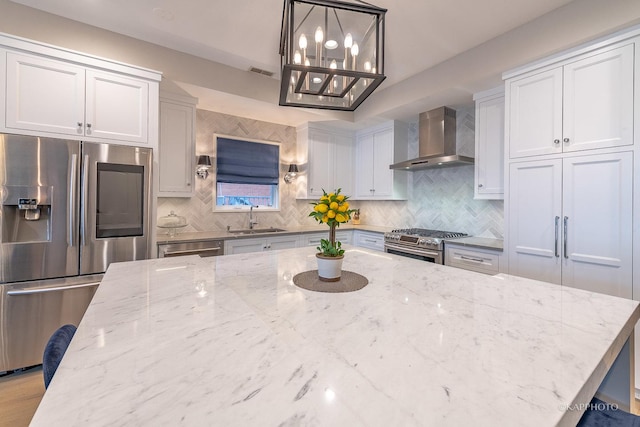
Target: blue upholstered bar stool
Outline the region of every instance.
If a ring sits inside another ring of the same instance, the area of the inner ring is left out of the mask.
[[[57,329],[50,338],[45,348],[43,356],[43,372],[45,388],[48,388],[49,384],[55,373],[76,331],[76,326],[68,324]]]
[[[614,405],[608,404],[594,397],[576,427],[640,427],[640,416],[632,414],[620,409],[616,409]]]

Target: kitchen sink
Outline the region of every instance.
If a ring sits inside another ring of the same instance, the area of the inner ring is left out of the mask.
[[[234,234],[248,235],[249,234],[263,234],[267,233],[282,232],[287,230],[279,228],[275,228],[271,227],[273,228],[266,228],[246,229],[232,230],[228,230],[229,233]]]

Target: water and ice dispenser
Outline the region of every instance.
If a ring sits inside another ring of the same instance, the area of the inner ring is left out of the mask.
[[[35,187],[3,186],[2,191],[2,233],[0,239],[2,243],[21,243],[50,241],[51,235],[51,197],[52,187]]]

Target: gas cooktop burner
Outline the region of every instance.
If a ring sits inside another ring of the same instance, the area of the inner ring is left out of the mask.
[[[395,233],[423,237],[429,237],[434,238],[445,239],[461,237],[467,236],[466,233],[444,231],[424,229],[418,228],[408,228],[406,229],[400,229],[392,230],[392,233]]]

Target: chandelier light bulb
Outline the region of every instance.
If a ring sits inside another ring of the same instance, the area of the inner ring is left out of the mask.
[[[300,52],[296,50],[294,54],[294,64],[300,64],[302,63],[301,56]]]
[[[306,49],[307,47],[307,39],[304,33],[299,38],[299,45],[300,49]]]
[[[329,68],[332,69],[337,69],[337,63],[335,59],[331,61],[330,66]]]
[[[347,33],[345,37],[344,43],[344,47],[347,49],[349,49],[352,47],[353,43],[353,39],[351,33]]]
[[[362,66],[364,66],[364,70],[367,72],[371,72],[372,66],[371,68],[371,63],[369,61],[365,61],[364,65]]]
[[[315,32],[315,39],[316,43],[322,43],[324,39],[324,35],[323,31],[321,27],[317,27],[316,31]]]
[[[357,56],[359,53],[359,48],[357,43],[353,43],[352,47],[351,48],[351,53],[353,56]]]

